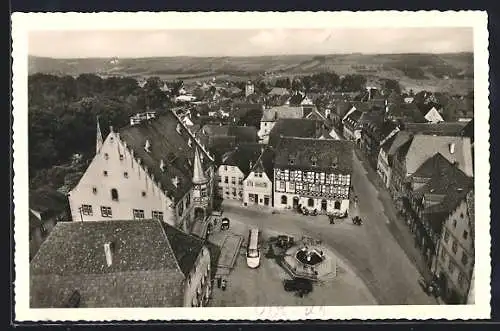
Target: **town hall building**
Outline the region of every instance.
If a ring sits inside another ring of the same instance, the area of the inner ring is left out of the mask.
[[[214,180],[213,158],[204,147],[185,126],[173,111],[164,111],[152,118],[134,123],[118,131],[112,129],[104,141],[98,125],[96,154],[85,173],[68,195],[69,202],[73,221],[121,220],[136,219],[134,220],[157,219],[190,233],[195,221],[204,219],[211,212]]]

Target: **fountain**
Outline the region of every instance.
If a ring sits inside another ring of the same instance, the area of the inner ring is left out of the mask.
[[[282,261],[282,265],[287,272],[291,274],[290,276],[310,279],[315,281],[332,279],[336,277],[336,257],[329,249],[318,242],[311,242],[310,240],[306,242],[305,241],[299,246],[295,246],[288,249]]]

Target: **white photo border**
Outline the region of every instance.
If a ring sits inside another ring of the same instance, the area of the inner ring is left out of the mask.
[[[411,319],[490,319],[490,289],[491,261],[490,252],[489,125],[488,37],[486,12],[472,11],[422,11],[416,12],[373,11],[369,12],[200,12],[182,13],[178,12],[158,13],[141,12],[135,13],[12,13],[13,63],[13,118],[14,194],[15,284],[15,321],[124,321],[173,320],[207,321],[228,320],[286,320]],[[227,29],[228,27],[241,29],[306,28],[434,27],[473,27],[474,44],[475,170],[475,305],[452,305],[358,306],[355,310],[351,306],[200,308],[122,308],[34,309],[29,307],[28,181],[28,100],[27,93],[28,63],[28,32],[37,30],[118,30],[209,29]]]

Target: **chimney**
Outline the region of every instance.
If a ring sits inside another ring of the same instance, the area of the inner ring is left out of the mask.
[[[450,145],[449,143],[449,150],[450,154],[454,154],[455,150],[455,143],[451,143]]]
[[[109,129],[110,129],[110,133],[111,133],[115,132],[113,130],[113,126],[110,126]]]
[[[112,242],[108,242],[104,244],[104,248],[106,259],[107,265],[108,267],[112,265],[113,261],[113,255],[114,245]]]

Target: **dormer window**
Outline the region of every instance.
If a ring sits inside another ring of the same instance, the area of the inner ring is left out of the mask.
[[[149,140],[146,140],[144,148],[145,151],[149,153],[150,151],[151,153],[151,144]]]
[[[118,201],[118,193],[117,189],[113,188],[111,191],[111,196],[113,201]]]
[[[95,187],[92,188],[93,194],[97,194],[97,187],[93,186]]]
[[[123,172],[124,178],[128,178],[128,172],[124,172],[124,174]]]

